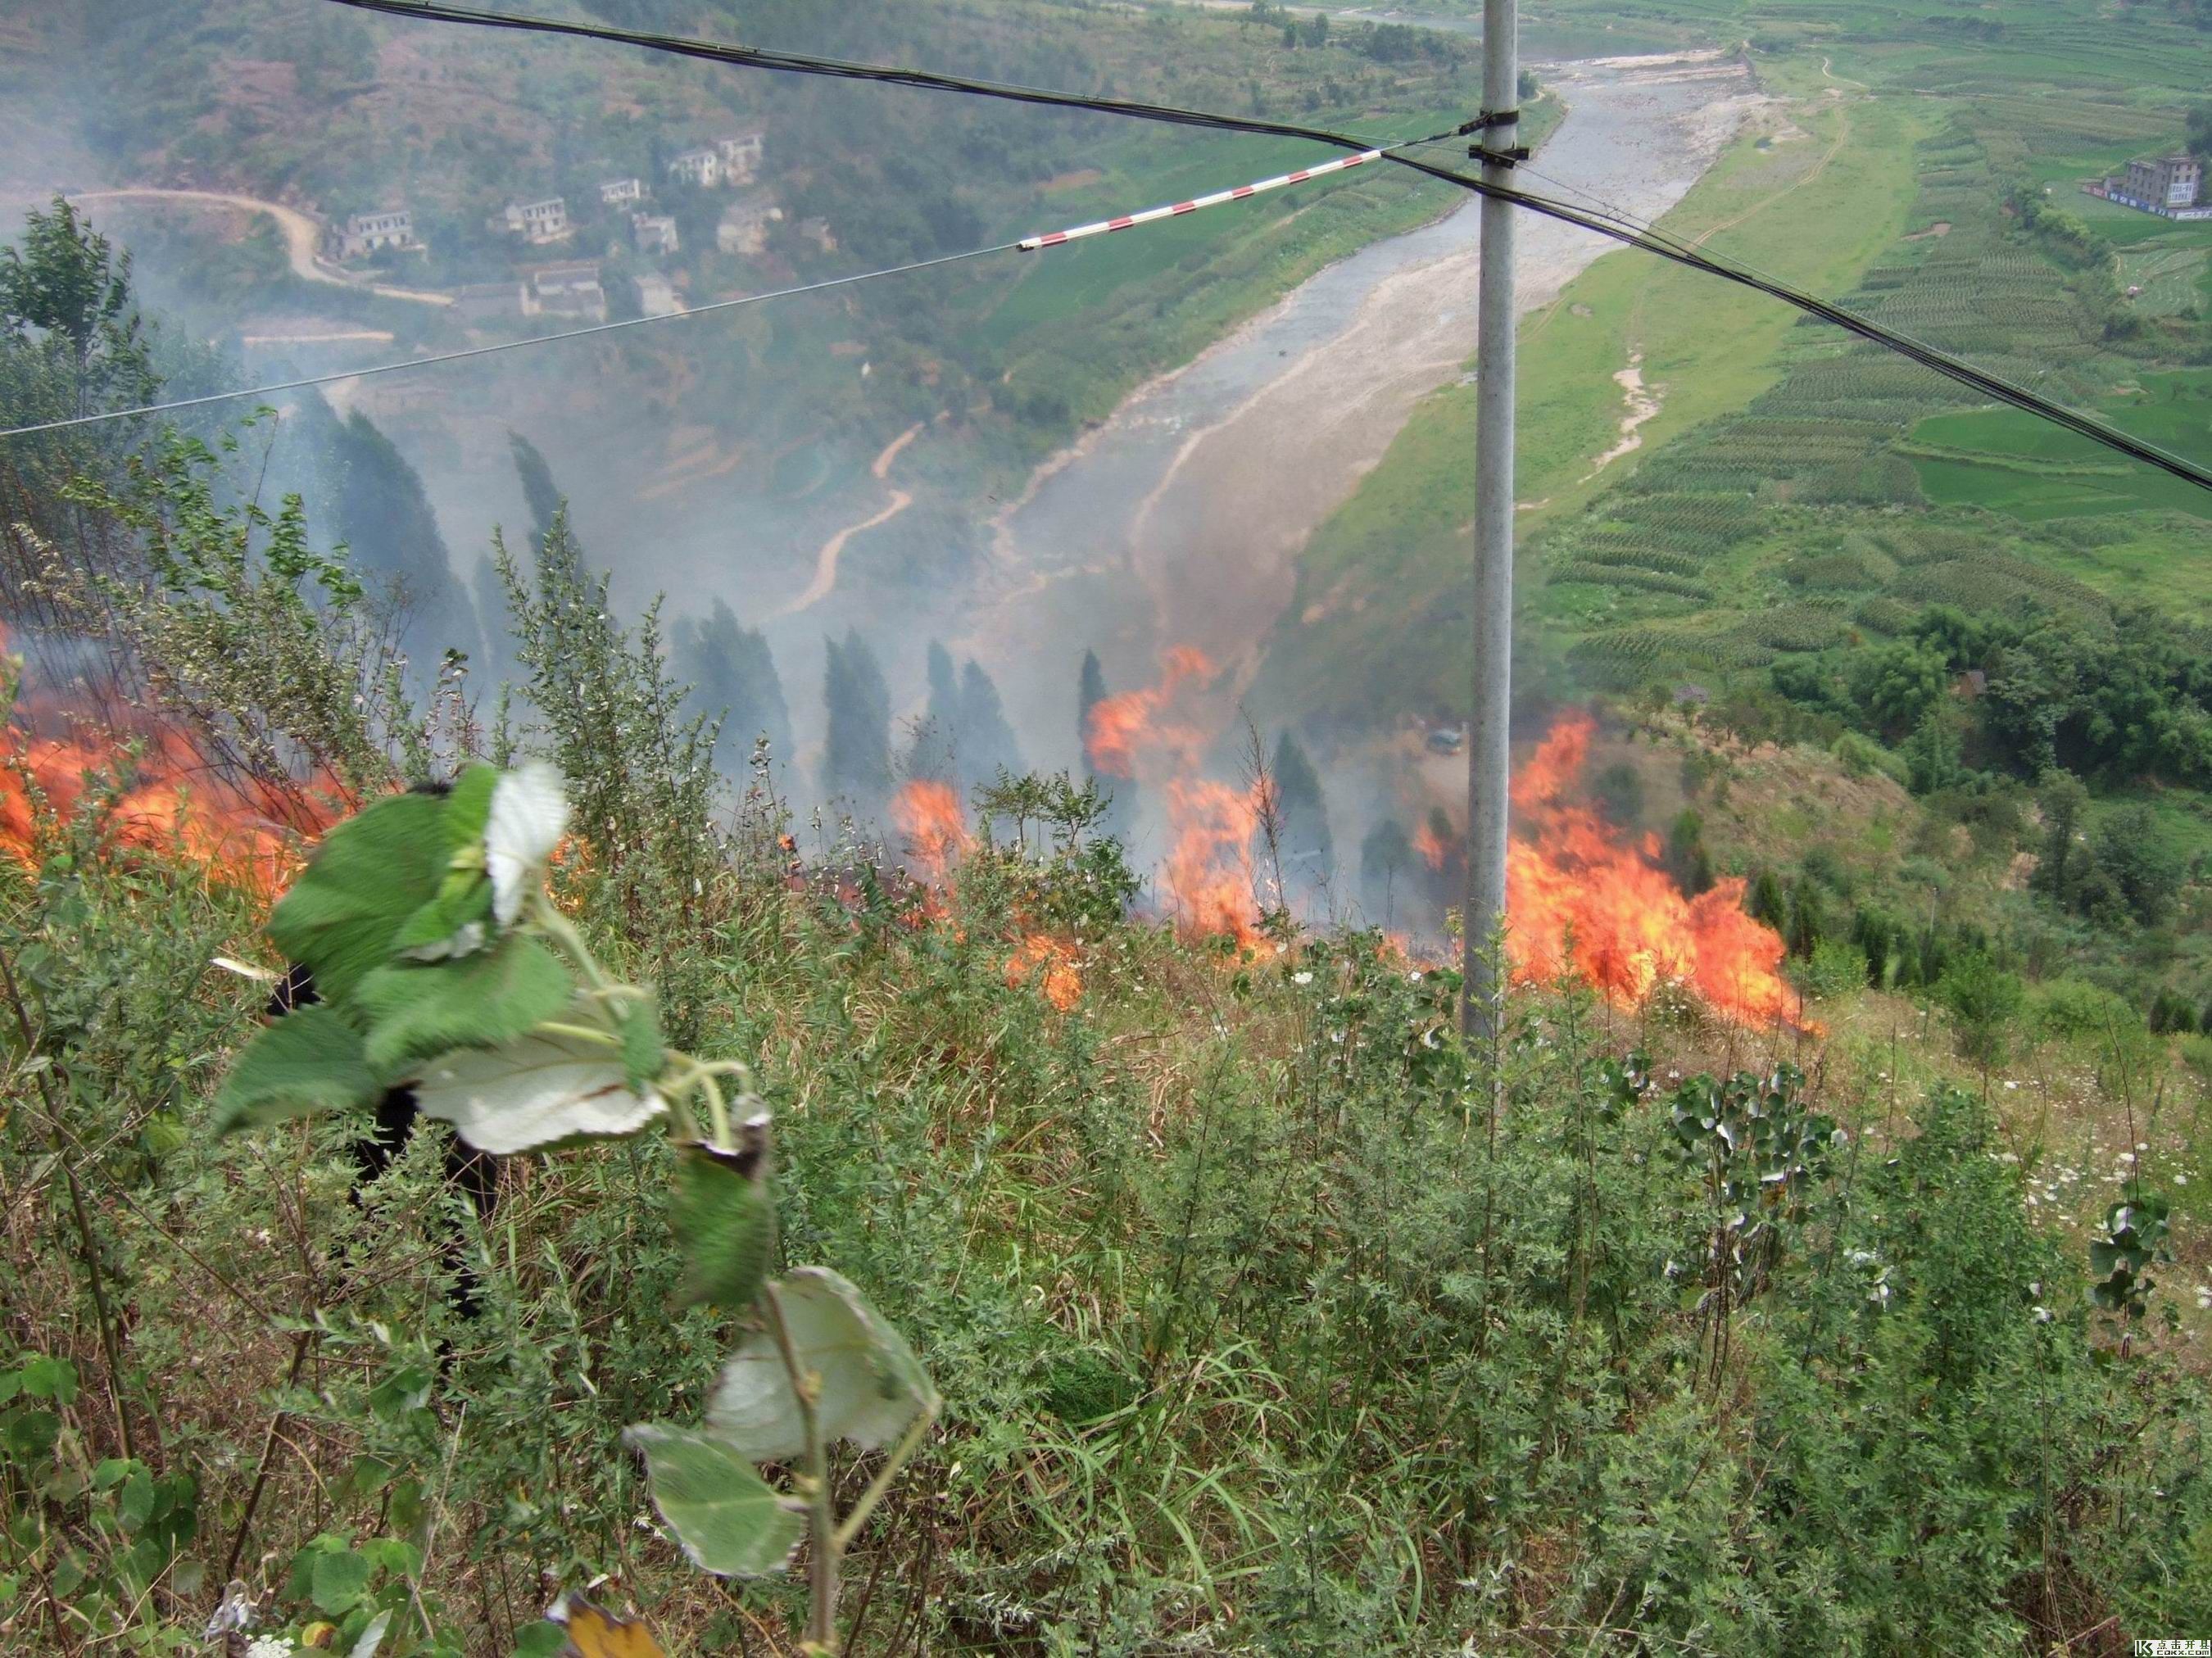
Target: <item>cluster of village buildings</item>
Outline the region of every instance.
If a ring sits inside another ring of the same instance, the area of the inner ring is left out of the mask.
[[[2212,219],[2212,200],[2207,197],[2203,165],[2199,159],[2185,150],[2130,161],[2124,173],[2090,181],[2081,187],[2087,194],[2171,219],[2191,221]]]
[[[762,252],[770,227],[784,216],[769,191],[755,187],[764,154],[764,135],[750,129],[685,149],[665,162],[666,179],[704,189],[734,191],[715,228],[718,251],[743,257]],[[600,263],[595,258],[535,265],[507,280],[465,285],[454,295],[457,314],[472,324],[536,315],[604,321],[608,311]],[[639,253],[657,260],[674,258],[683,250],[677,220],[670,214],[654,211],[654,191],[646,179],[634,176],[606,179],[597,185],[601,205],[627,214],[631,243]],[[410,210],[402,208],[352,215],[330,240],[340,260],[356,259],[388,248],[407,251],[421,247]],[[565,197],[555,196],[534,201],[509,201],[487,225],[530,247],[551,247],[569,240],[575,232]],[[637,277],[645,315],[669,314],[684,307],[669,276],[653,270]],[[824,249],[831,245],[826,223],[800,225],[799,229]]]

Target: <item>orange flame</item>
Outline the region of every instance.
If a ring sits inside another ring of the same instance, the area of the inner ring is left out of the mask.
[[[1169,781],[1165,794],[1173,841],[1165,865],[1165,880],[1182,932],[1204,936],[1230,934],[1243,946],[1257,943],[1250,846],[1260,818],[1253,792],[1209,780],[1176,778]]]
[[[1100,700],[1090,709],[1085,737],[1085,752],[1095,771],[1116,778],[1134,779],[1139,750],[1170,752],[1181,768],[1194,766],[1204,738],[1189,725],[1162,725],[1160,717],[1185,683],[1211,675],[1212,665],[1204,654],[1194,647],[1177,647],[1164,654],[1163,678],[1158,684]]]
[[[1082,996],[1083,986],[1077,951],[1072,944],[1044,934],[1034,933],[1024,937],[1005,966],[1006,982],[1012,987],[1034,978],[1048,1003],[1062,1013],[1072,1010]]]
[[[893,818],[926,879],[933,883],[943,882],[952,863],[972,849],[973,840],[966,824],[958,793],[951,784],[927,778],[909,780],[898,789],[890,805]]]
[[[1779,935],[1742,911],[1742,879],[1727,878],[1696,898],[1687,898],[1651,859],[1656,841],[1632,847],[1594,812],[1564,798],[1583,768],[1595,722],[1578,714],[1557,725],[1520,770],[1510,792],[1519,822],[1507,863],[1508,955],[1512,975],[1519,982],[1547,981],[1570,969],[1609,997],[1639,1004],[1666,981],[1686,982],[1712,1009],[1744,1023],[1800,1023],[1800,999],[1779,971],[1786,950]]]
[[[1431,823],[1425,821],[1417,829],[1412,840],[1413,847],[1431,871],[1442,872],[1447,854],[1447,847]]]
[[[316,789],[266,787],[207,755],[185,730],[143,717],[122,731],[42,697],[21,699],[0,742],[0,853],[33,867],[40,855],[40,819],[69,819],[84,808],[87,794],[94,794],[95,829],[105,845],[187,858],[220,880],[268,896],[280,889],[303,860],[307,842],[335,821],[338,791],[327,779]]]
[[[1212,675],[1212,665],[1200,650],[1181,646],[1165,653],[1158,683],[1097,701],[1090,711],[1085,747],[1093,769],[1105,775],[1145,781],[1163,790],[1171,844],[1164,865],[1164,884],[1181,931],[1194,936],[1228,934],[1247,946],[1258,940],[1250,847],[1261,816],[1255,790],[1227,786],[1197,775],[1206,738],[1182,703],[1188,687]]]

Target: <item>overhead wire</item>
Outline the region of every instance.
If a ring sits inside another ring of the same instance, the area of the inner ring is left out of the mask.
[[[1017,250],[1018,243],[1009,242],[715,301],[676,312],[627,319],[422,356],[336,371],[262,386],[229,390],[170,401],[1,429],[0,439],[20,437],[122,420],[174,413],[200,407],[465,361],[557,342],[604,335],[653,324],[680,321],[773,301],[788,299]]]
[[[1364,138],[1302,125],[955,76],[912,68],[854,62],[527,15],[484,11],[434,0],[329,0],[330,3],[387,15],[610,42],[739,67],[895,85],[1231,132],[1301,138],[1355,152],[1376,150],[1382,159],[1477,194],[1504,201],[1768,295],[1921,364],[1971,389],[2191,483],[2212,490],[2212,471],[1939,349],[1740,263],[1730,263],[1611,210],[1586,210],[1425,161],[1407,152],[1414,148],[1481,130],[1493,118],[1485,114],[1443,133],[1377,146]],[[1000,251],[1007,245],[675,313],[686,316]],[[537,342],[525,339],[379,367],[380,373],[482,355]],[[8,436],[165,410],[155,406],[0,433]],[[638,319],[538,339],[575,337],[660,319]],[[247,393],[179,400],[179,409]],[[301,381],[301,386],[354,376],[340,374]]]
[[[592,39],[740,67],[899,86],[1231,132],[1301,138],[1356,153],[1378,148],[1369,139],[1304,125],[993,81],[902,66],[868,64],[523,14],[491,12],[434,0],[328,0],[330,3],[392,16]],[[1990,398],[2075,432],[2083,438],[2210,491],[2212,471],[1888,327],[1739,263],[1724,260],[1654,229],[1427,161],[1407,152],[1419,145],[1475,131],[1488,123],[1480,116],[1443,136],[1394,143],[1381,158],[1428,177],[1579,227],[1692,269],[1758,291],[1914,361]]]

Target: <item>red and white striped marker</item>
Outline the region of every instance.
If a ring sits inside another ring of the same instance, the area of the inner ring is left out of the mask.
[[[1119,231],[1250,197],[1334,173],[1345,171],[1380,159],[1384,152],[1377,148],[1229,190],[1128,215],[1021,240],[1016,246],[1022,251],[1036,251],[1095,235]]]

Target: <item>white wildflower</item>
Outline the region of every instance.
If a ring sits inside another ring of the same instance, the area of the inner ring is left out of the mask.
[[[526,892],[542,872],[565,831],[568,808],[561,776],[550,765],[535,762],[504,774],[495,786],[485,832],[487,866],[494,887],[494,913],[501,925],[511,925],[520,914]]]
[[[1310,970],[1301,970],[1292,975],[1292,983],[1302,986],[1312,983],[1314,975]]]

